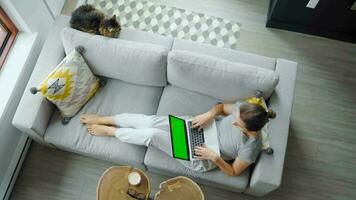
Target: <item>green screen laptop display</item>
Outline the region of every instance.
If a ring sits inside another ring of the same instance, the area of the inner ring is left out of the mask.
[[[171,134],[172,147],[173,157],[176,158],[185,160],[189,160],[189,151],[188,138],[187,138],[185,121],[182,119],[169,115],[170,128]]]

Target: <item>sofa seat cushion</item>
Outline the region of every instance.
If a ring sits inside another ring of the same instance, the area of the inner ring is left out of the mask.
[[[106,86],[99,89],[97,93],[67,125],[62,125],[59,112],[55,112],[51,119],[45,134],[45,141],[55,146],[69,151],[94,157],[121,164],[128,164],[142,167],[146,147],[124,143],[115,138],[107,137],[93,136],[88,133],[85,127],[80,122],[80,116],[85,113],[91,113],[101,115],[113,115],[125,112],[149,114],[155,114],[162,91],[160,87],[145,86],[127,83],[119,80],[109,79]]]
[[[263,96],[267,99],[272,93],[279,80],[279,76],[275,71],[262,68],[255,66],[242,63],[231,62],[220,58],[192,52],[179,50],[172,50],[168,56],[167,77],[170,84],[217,98],[227,101],[234,101],[241,100],[255,94],[256,89],[263,92]]]
[[[164,88],[158,108],[157,114],[162,115],[167,115],[171,114],[181,116],[194,116],[202,113],[207,111],[213,107],[214,105],[218,103],[218,99],[208,96],[194,92],[181,88],[171,85],[169,85]]]
[[[150,172],[151,171],[161,173],[170,176],[184,175],[192,178],[199,183],[216,187],[226,190],[229,190],[235,192],[243,192],[247,187],[250,175],[250,168],[248,169],[239,176],[234,177],[226,175],[219,169],[214,169],[210,171],[201,173],[190,170],[185,167],[177,161],[160,150],[150,145],[147,150],[144,162]]]
[[[76,46],[83,46],[85,49],[83,55],[94,74],[101,76],[118,79],[132,83],[154,86],[165,86],[167,82],[166,77],[166,68],[167,56],[170,46],[165,46],[116,38],[109,38],[99,35],[94,35],[76,30],[68,27],[62,30],[62,41],[66,54],[70,53]]]

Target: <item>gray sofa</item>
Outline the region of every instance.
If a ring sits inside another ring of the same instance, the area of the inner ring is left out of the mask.
[[[256,164],[239,176],[235,177],[229,177],[217,169],[203,173],[199,173],[188,170],[166,154],[152,147],[146,147],[127,144],[113,138],[92,136],[86,133],[85,127],[79,124],[79,116],[84,113],[96,113],[100,115],[112,115],[125,112],[136,113],[165,115],[169,114],[184,115],[196,115],[206,111],[221,100],[214,95],[210,96],[199,91],[199,87],[185,87],[185,84],[177,84],[167,71],[169,77],[156,77],[161,81],[145,83],[149,79],[156,80],[144,71],[141,77],[126,75],[127,71],[116,75],[114,71],[106,72],[99,68],[93,70],[96,74],[108,77],[108,84],[100,90],[67,125],[62,125],[59,113],[54,106],[40,95],[31,95],[28,88],[38,85],[47,75],[65,56],[65,51],[70,51],[70,41],[64,48],[61,37],[61,32],[63,28],[68,26],[69,16],[58,16],[47,38],[13,120],[13,125],[28,135],[37,142],[52,147],[108,161],[122,165],[131,165],[170,176],[181,175],[189,176],[200,183],[240,193],[245,193],[257,196],[262,196],[278,188],[281,183],[293,98],[296,77],[297,63],[282,59],[276,59],[228,49],[224,49],[188,41],[170,38],[126,28],[123,29],[120,38],[128,41],[140,42],[145,49],[145,44],[153,44],[159,49],[167,49],[166,54],[171,51],[178,50],[189,51],[216,57],[232,62],[243,63],[274,71],[279,75],[279,82],[269,99],[269,106],[278,113],[278,117],[271,122],[269,128],[269,142],[274,151],[273,156],[262,152]],[[163,68],[167,67],[167,57],[164,57]],[[141,72],[134,70],[133,74]],[[228,100],[234,100],[230,96]],[[130,42],[125,45],[130,46]],[[114,63],[114,59],[109,61]],[[135,79],[139,79],[136,84]]]

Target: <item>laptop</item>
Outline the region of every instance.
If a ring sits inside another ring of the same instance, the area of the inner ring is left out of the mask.
[[[180,118],[169,114],[170,136],[171,138],[172,154],[174,158],[185,160],[189,161],[198,159],[195,154],[194,149],[197,146],[201,146],[204,144],[208,147],[212,149],[220,155],[220,151],[218,141],[217,130],[216,125],[214,120],[208,127],[202,129],[196,128],[192,128],[192,119],[186,120]]]

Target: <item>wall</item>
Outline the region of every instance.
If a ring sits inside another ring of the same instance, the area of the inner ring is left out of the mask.
[[[38,32],[39,36],[40,42],[44,41],[46,35],[47,35],[51,25],[53,22],[54,18],[51,14],[51,12],[48,8],[44,0],[8,0],[14,7],[26,24],[30,32],[35,33],[33,32]]]
[[[0,199],[4,199],[8,198],[20,167],[29,143],[28,137],[12,126],[11,122],[24,89],[35,64],[44,41],[50,29],[55,17],[59,13],[65,0],[0,0],[0,4],[19,29],[19,33],[11,50],[0,72],[0,86],[2,94],[0,100]]]
[[[37,34],[27,33],[22,33],[17,38],[10,52],[3,68],[0,72],[0,86],[3,93],[0,102],[0,183],[0,198],[10,193],[12,185],[16,179],[15,175],[21,166],[21,161],[27,153],[23,151],[28,145],[29,143],[27,135],[23,134],[13,126],[11,122],[24,89],[26,83],[32,71],[32,66],[34,66],[40,49]]]

